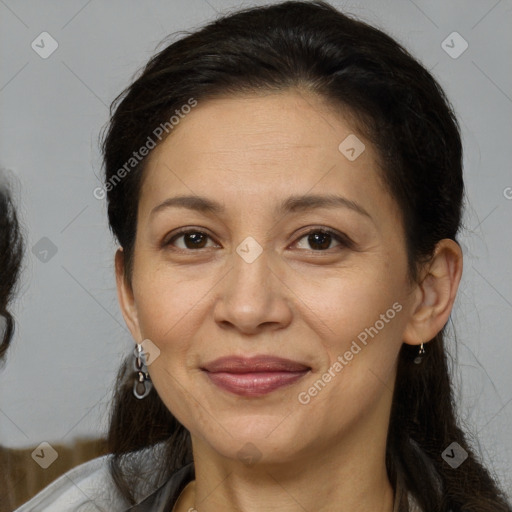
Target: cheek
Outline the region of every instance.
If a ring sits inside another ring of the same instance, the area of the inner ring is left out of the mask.
[[[193,316],[200,306],[201,299],[206,294],[198,278],[192,281],[177,279],[178,272],[171,273],[169,269],[141,268],[138,276],[146,276],[134,281],[134,292],[137,305],[137,313],[142,339],[150,339],[159,349],[159,355],[148,368],[152,382],[160,397],[166,406],[178,420],[189,425],[187,419],[191,416],[200,418],[204,411],[198,410],[197,393],[189,385],[191,375],[187,363],[187,358],[197,325],[198,320]]]
[[[344,272],[337,277],[326,280],[313,288],[305,283],[298,293],[309,294],[306,302],[311,309],[304,308],[304,314],[315,323],[314,330],[320,335],[319,340],[325,353],[322,367],[308,384],[314,386],[319,378],[328,383],[326,392],[319,392],[320,400],[334,408],[343,405],[344,412],[356,415],[380,397],[386,390],[391,388],[395,362],[402,343],[402,334],[406,320],[405,290],[402,275],[398,273],[393,277],[394,266],[383,262],[378,265],[365,267],[365,271]],[[323,384],[319,383],[316,389],[323,389]]]
[[[318,337],[326,357],[322,359],[323,365],[302,390],[307,396],[302,399],[310,398],[316,414],[320,417],[326,413],[324,420],[335,432],[343,421],[349,421],[368,411],[393,387],[394,367],[402,342],[402,334],[405,323],[405,306],[400,299],[401,295],[391,286],[386,286],[384,282],[377,286],[373,280],[340,280],[322,297],[311,297],[311,303],[315,305],[316,323],[320,326],[325,325],[329,328],[323,328],[328,334]]]
[[[329,350],[342,350],[346,344],[377,322],[380,331],[395,334],[401,329],[396,321],[400,316],[397,311],[402,305],[405,289],[403,276],[391,265],[382,259],[379,263],[359,268],[342,269],[328,275],[320,272],[315,276],[309,273],[307,278],[301,277],[295,280],[293,286],[294,294],[301,299],[295,303],[303,305],[300,315],[315,322],[315,331],[326,334],[320,337],[329,343]],[[393,309],[395,303],[399,304]]]
[[[143,336],[163,344],[168,340],[188,339],[183,330],[189,328],[193,323],[192,319],[194,308],[198,307],[208,288],[208,284],[204,278],[198,278],[197,274],[189,279],[185,278],[177,271],[166,268],[157,267],[149,268],[140,270],[139,276],[145,276],[138,279],[134,284],[134,292],[140,329]]]

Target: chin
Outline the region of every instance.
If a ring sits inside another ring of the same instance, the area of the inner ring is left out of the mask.
[[[223,426],[232,436],[221,430],[225,435],[221,438],[210,439],[209,441],[213,448],[225,457],[244,461],[246,457],[256,462],[274,464],[283,462],[288,459],[292,460],[304,447],[298,441],[301,429],[298,424],[296,430],[293,425],[288,424],[282,429],[278,428],[284,417],[277,418],[273,417],[259,420],[253,416],[244,418],[243,422],[240,418],[232,423],[221,422]],[[205,440],[210,436],[203,434]]]

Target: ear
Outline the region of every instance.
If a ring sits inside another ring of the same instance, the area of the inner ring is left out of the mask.
[[[125,321],[135,341],[140,342],[142,339],[137,314],[137,310],[133,293],[132,287],[125,273],[125,256],[122,248],[120,248],[116,251],[115,258],[115,264],[117,291],[118,301]]]
[[[437,244],[433,257],[428,266],[421,281],[415,291],[417,298],[410,318],[404,332],[403,338],[404,344],[417,345],[430,341],[438,334],[448,321],[460,282],[463,265],[463,256],[460,246],[454,241],[450,239],[443,239]]]

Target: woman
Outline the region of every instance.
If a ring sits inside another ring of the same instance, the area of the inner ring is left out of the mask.
[[[511,511],[505,496],[472,451],[456,419],[443,336],[462,274],[462,253],[456,239],[461,220],[463,191],[461,140],[458,125],[447,99],[434,78],[393,39],[376,29],[346,16],[324,2],[285,2],[228,15],[169,45],[150,60],[140,77],[116,99],[103,144],[109,223],[121,246],[115,257],[119,303],[137,346],[119,374],[108,439],[112,455],[97,461],[72,482],[91,500],[79,510],[183,511],[286,510],[349,511]],[[19,510],[75,510],[63,480],[41,499]],[[107,462],[112,480],[99,487]]]

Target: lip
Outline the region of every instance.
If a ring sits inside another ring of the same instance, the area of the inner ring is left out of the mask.
[[[206,364],[201,368],[213,384],[225,390],[238,395],[255,397],[264,395],[284,386],[291,385],[309,373],[311,367],[296,361],[272,356],[263,355],[248,358],[236,356],[222,357]]]
[[[201,369],[205,370],[212,373],[221,372],[235,373],[268,372],[299,372],[311,369],[310,367],[299,362],[284,358],[266,355],[260,355],[251,357],[231,356],[222,357],[203,365]]]

